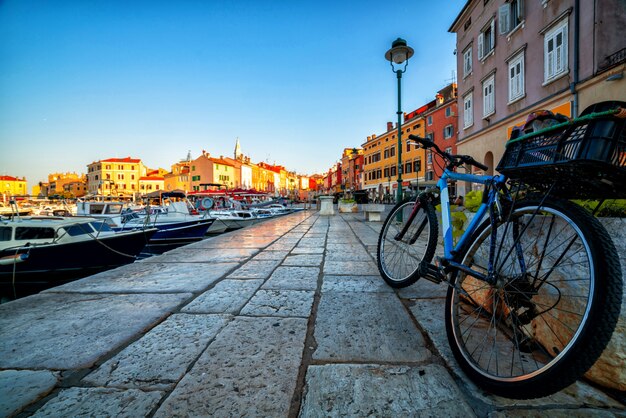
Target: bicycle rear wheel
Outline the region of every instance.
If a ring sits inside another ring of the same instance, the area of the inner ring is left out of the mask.
[[[433,258],[437,242],[437,221],[434,208],[430,203],[425,200],[406,199],[395,206],[385,220],[379,237],[377,251],[377,262],[379,271],[384,280],[392,287],[399,288],[408,286],[416,282],[419,278],[419,268],[421,262],[430,262]]]
[[[564,388],[582,376],[595,362],[609,342],[619,316],[622,291],[621,271],[616,250],[606,231],[597,220],[579,207],[569,202],[552,199],[539,208],[540,200],[520,201],[514,206],[509,220],[493,227],[486,221],[471,239],[467,251],[460,257],[463,264],[480,273],[487,275],[491,235],[496,234],[495,284],[491,285],[468,274],[459,272],[448,291],[446,303],[446,328],[449,342],[457,361],[475,383],[498,395],[522,399],[546,396]]]

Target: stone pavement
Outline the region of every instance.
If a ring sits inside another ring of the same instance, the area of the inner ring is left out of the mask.
[[[623,403],[582,381],[548,398],[526,401],[502,399],[483,392],[470,383],[456,365],[447,344],[443,319],[444,286],[423,281],[397,292],[386,286],[378,274],[375,259],[379,223],[363,223],[361,214],[320,215],[315,211],[303,211],[173,250],[165,254],[64,285],[30,297],[0,305],[0,416],[73,417],[85,416],[106,417],[250,416],[281,417],[389,416],[494,417],[548,416],[552,417],[625,416]]]

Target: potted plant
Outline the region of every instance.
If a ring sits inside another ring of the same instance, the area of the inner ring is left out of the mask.
[[[358,212],[358,206],[355,199],[349,198],[341,198],[338,202],[338,209],[340,213],[354,213]]]

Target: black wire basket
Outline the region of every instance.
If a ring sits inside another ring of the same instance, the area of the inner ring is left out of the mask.
[[[511,140],[507,143],[505,152],[497,167],[498,171],[511,179],[523,182],[542,192],[551,190],[551,194],[570,199],[591,199],[626,198],[626,103],[612,101],[613,109],[603,110],[609,105],[605,102],[589,108],[578,118],[529,134]]]

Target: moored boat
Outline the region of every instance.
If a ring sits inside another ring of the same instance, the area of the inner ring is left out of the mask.
[[[17,217],[11,220],[0,221],[0,283],[3,295],[11,295],[16,290],[35,285],[48,287],[60,284],[104,270],[134,262],[156,230],[152,228],[125,232],[114,232],[104,221],[93,218],[65,217]]]
[[[120,231],[136,230],[149,227],[158,229],[151,239],[148,245],[178,245],[201,240],[215,219],[198,215],[191,215],[184,202],[174,202],[166,208],[158,206],[149,206],[144,209],[143,213],[134,211],[124,207],[123,202],[102,201],[92,202],[86,201],[77,203],[77,212],[79,216],[88,216],[105,219],[107,223],[113,230]]]

